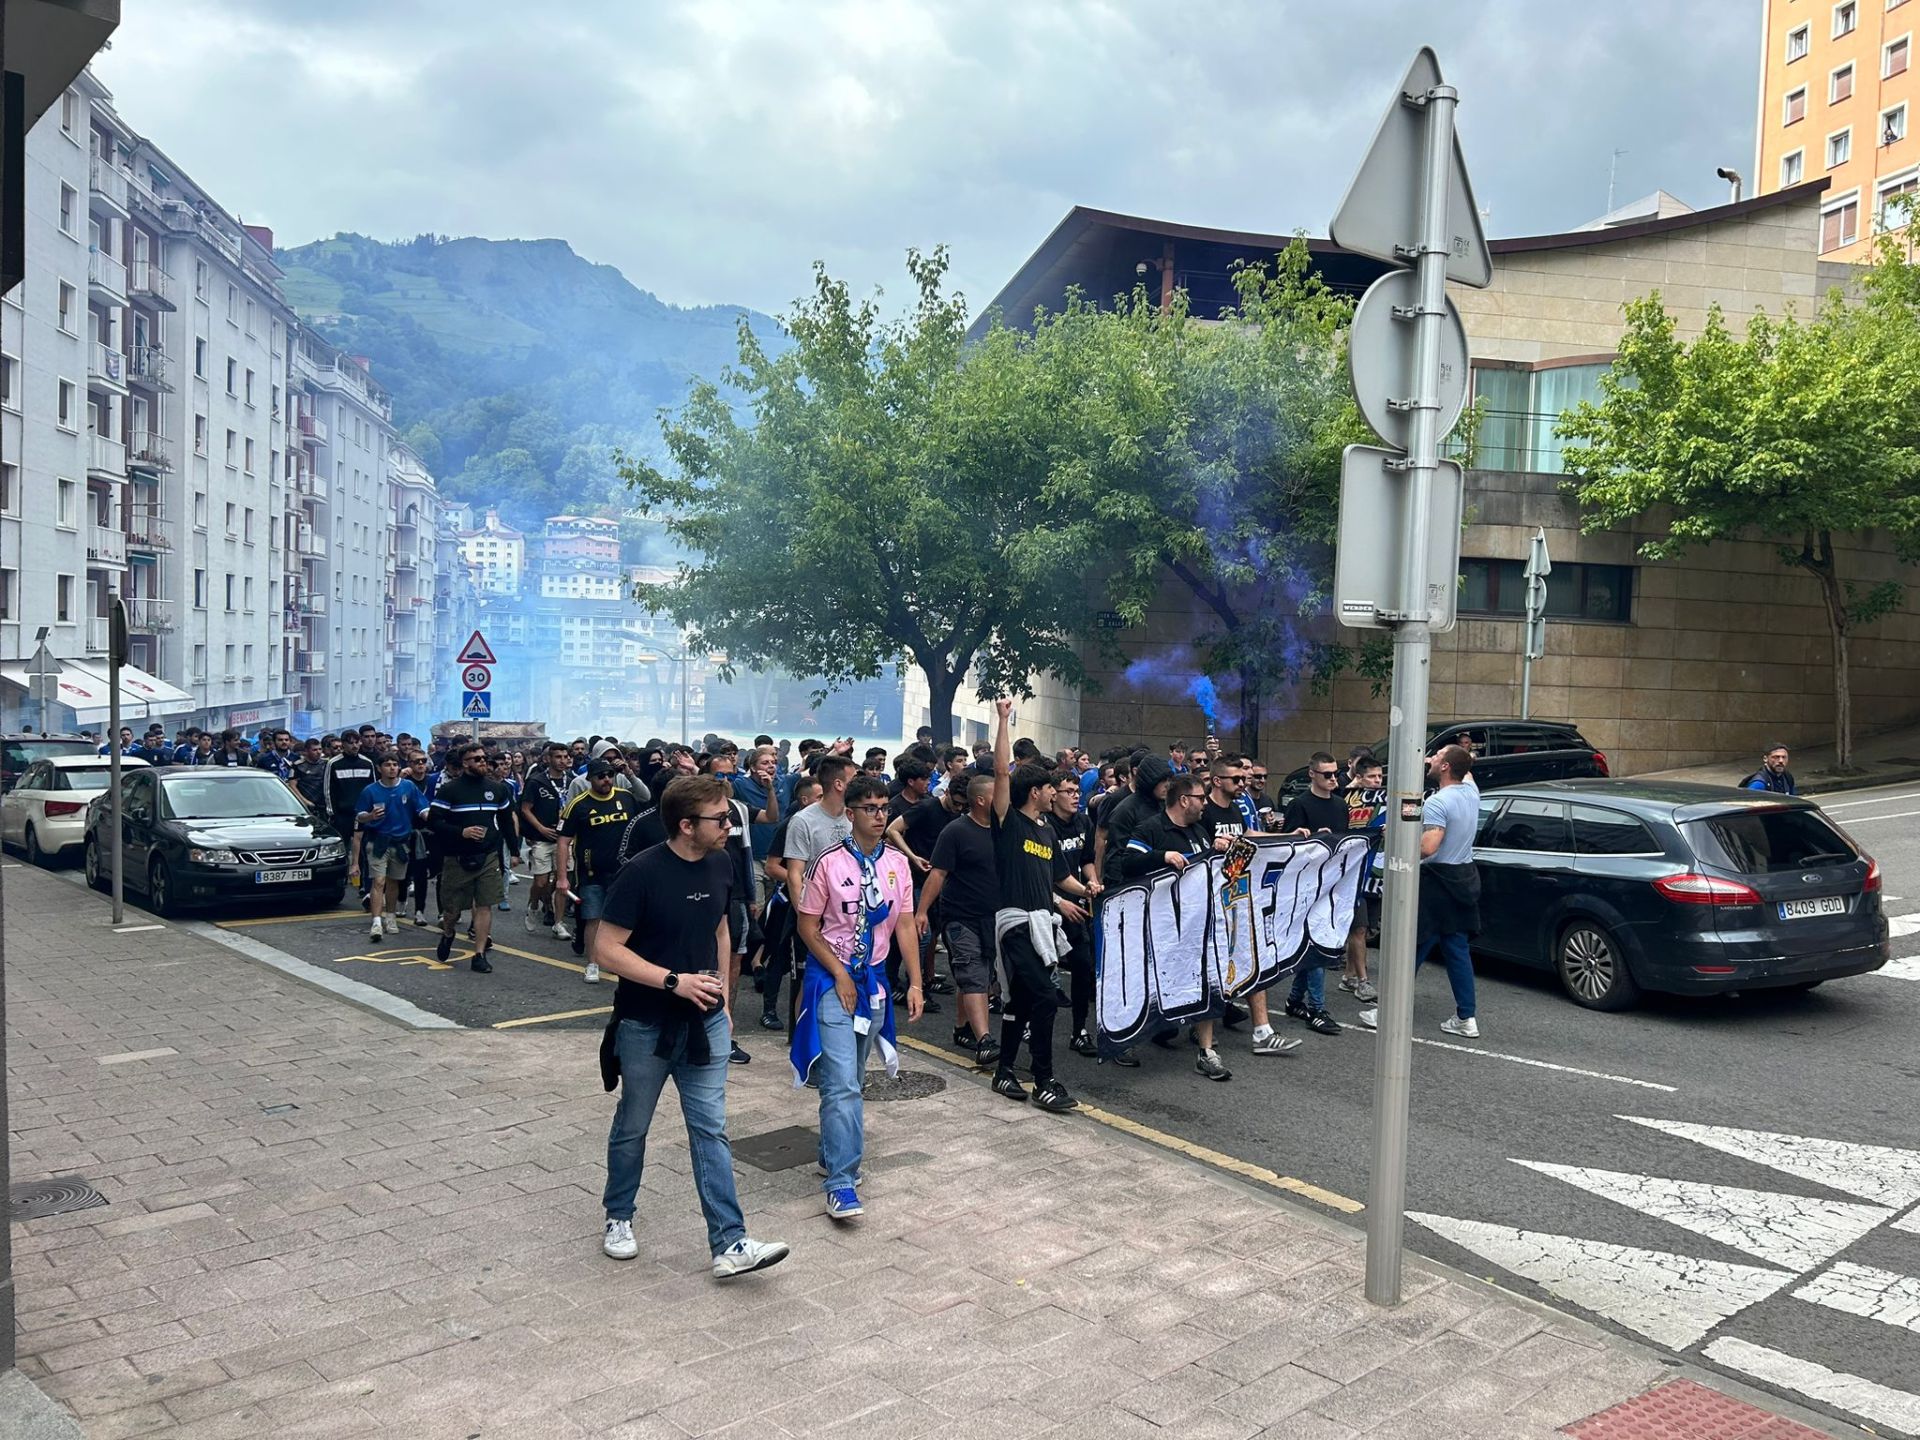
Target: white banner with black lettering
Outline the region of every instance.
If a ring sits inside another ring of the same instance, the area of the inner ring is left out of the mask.
[[[1363,835],[1298,839],[1251,835],[1181,872],[1163,871],[1105,893],[1098,917],[1097,1019],[1104,1041],[1125,1046],[1158,1022],[1181,1023],[1215,1012],[1223,1001],[1243,997],[1292,973],[1311,949],[1329,962],[1342,957],[1367,859],[1369,841]]]

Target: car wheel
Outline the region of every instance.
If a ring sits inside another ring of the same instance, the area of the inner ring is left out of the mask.
[[[34,829],[30,823],[25,829],[23,851],[26,862],[35,867],[46,868],[50,863],[50,858],[40,846]]]
[[[1615,938],[1597,922],[1582,918],[1564,928],[1554,949],[1555,970],[1568,997],[1582,1007],[1604,1011],[1617,1011],[1631,1006],[1639,997],[1639,987],[1629,971],[1624,954]]]
[[[104,869],[98,845],[92,837],[88,837],[84,846],[84,871],[86,882],[91,889],[104,893],[110,889],[109,878]]]
[[[152,912],[163,917],[170,917],[177,914],[179,906],[173,891],[173,878],[169,867],[164,859],[156,858],[150,865],[147,888],[149,908]]]

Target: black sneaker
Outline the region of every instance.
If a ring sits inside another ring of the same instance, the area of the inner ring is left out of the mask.
[[[943,1008],[934,998],[923,993],[923,1003],[922,1010],[923,1014],[942,1014]]]
[[[1009,1099],[1024,1103],[1029,1100],[1029,1093],[1012,1072],[1003,1071],[996,1074],[992,1082],[992,1089],[997,1093]]]
[[[732,1042],[729,1063],[736,1065],[745,1065],[750,1063],[752,1057],[736,1042]]]
[[[930,993],[940,995],[949,995],[955,992],[952,981],[944,976],[939,976],[933,979],[928,989]]]
[[[760,1024],[763,1029],[770,1031],[780,1031],[784,1029],[783,1023],[775,1012],[767,1011],[760,1017]]]
[[[479,973],[491,973],[493,969],[487,951],[476,952],[472,958],[470,964],[472,970]]]
[[[370,893],[363,893],[360,898],[360,903],[362,910],[370,913]]]
[[[454,937],[448,933],[442,932],[436,948],[436,959],[445,964],[449,959],[454,942]]]
[[[1042,1109],[1058,1113],[1068,1111],[1077,1107],[1078,1102],[1056,1078],[1050,1078],[1035,1087],[1031,1095],[1032,1103]]]
[[[1325,1009],[1311,1011],[1306,1017],[1306,1023],[1308,1028],[1322,1035],[1337,1035],[1343,1028]]]
[[[1095,1057],[1098,1053],[1098,1046],[1092,1039],[1087,1031],[1082,1030],[1075,1032],[1069,1043],[1070,1048],[1077,1054],[1087,1057]]]
[[[988,1002],[989,1015],[999,1016],[1002,1012],[1002,1005],[1001,998],[997,995],[990,995]]]
[[[1305,1021],[1309,1019],[1310,1012],[1304,1001],[1290,998],[1285,1002],[1284,1013],[1288,1018]]]
[[[994,1064],[1000,1058],[1001,1048],[997,1041],[989,1037],[980,1041],[974,1051],[974,1060],[976,1065],[983,1067]]]
[[[575,929],[571,938],[571,950],[577,956],[584,955],[585,944],[584,933],[584,922]]]
[[[1121,1068],[1140,1068],[1141,1062],[1129,1047],[1120,1051],[1110,1057],[1101,1057],[1100,1063],[1111,1063]]]
[[[956,1026],[953,1032],[953,1043],[956,1047],[969,1052],[975,1051],[979,1043],[966,1026]]]

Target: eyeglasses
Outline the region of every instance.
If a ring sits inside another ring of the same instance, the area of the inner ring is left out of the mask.
[[[1312,772],[1314,778],[1319,778],[1324,779],[1337,777],[1338,772],[1337,769],[1325,769]]]
[[[717,815],[696,815],[695,820],[719,824],[731,828],[733,824],[733,816],[729,813]]]
[[[856,812],[872,816],[884,816],[888,810],[888,806],[884,804],[869,804],[867,805],[858,805],[847,808]]]

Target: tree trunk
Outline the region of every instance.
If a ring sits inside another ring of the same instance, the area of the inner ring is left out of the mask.
[[[1804,549],[1800,563],[1815,577],[1820,586],[1830,632],[1835,709],[1836,769],[1846,771],[1853,767],[1853,748],[1849,654],[1850,624],[1844,588],[1837,574],[1830,534],[1822,531],[1817,552],[1811,544]]]
[[[1251,759],[1257,757],[1259,748],[1264,696],[1259,681],[1250,670],[1242,669],[1239,674],[1241,688],[1239,738],[1239,747],[1243,755]]]
[[[927,722],[933,733],[935,746],[948,746],[954,743],[953,705],[962,677],[944,666],[937,667],[922,665],[929,689],[929,717]]]

